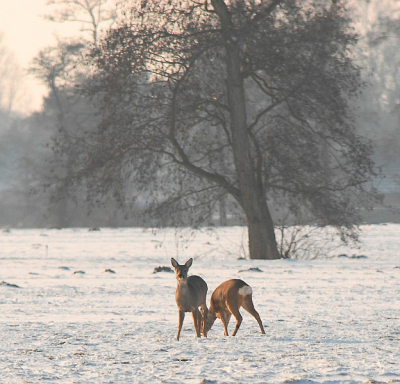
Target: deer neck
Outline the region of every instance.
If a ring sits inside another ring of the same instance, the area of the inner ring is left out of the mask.
[[[188,285],[186,280],[184,281],[178,281],[178,283],[176,291],[176,301],[179,307],[183,310],[188,311],[192,310],[193,305],[192,302],[193,299]]]

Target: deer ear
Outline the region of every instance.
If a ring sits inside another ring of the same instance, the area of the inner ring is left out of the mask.
[[[185,264],[186,267],[189,268],[190,268],[193,262],[193,260],[191,257]]]
[[[171,258],[171,263],[174,268],[176,268],[178,266],[178,262],[173,258]]]

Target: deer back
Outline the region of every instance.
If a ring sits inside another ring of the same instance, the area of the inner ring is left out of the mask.
[[[217,313],[224,311],[229,311],[228,306],[233,307],[240,308],[242,305],[244,297],[252,294],[252,290],[250,286],[242,280],[238,279],[231,279],[219,285],[214,291],[211,297],[210,307],[210,311]]]

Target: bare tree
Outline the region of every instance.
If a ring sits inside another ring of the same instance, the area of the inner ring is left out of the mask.
[[[88,102],[76,91],[75,84],[87,77],[87,69],[84,65],[85,56],[92,45],[97,46],[101,26],[109,27],[116,16],[116,8],[113,1],[107,0],[48,0],[47,5],[53,7],[53,13],[45,17],[49,20],[60,23],[67,22],[76,22],[82,25],[81,31],[84,38],[60,41],[55,46],[46,48],[40,51],[31,64],[30,71],[47,86],[50,92],[44,103],[42,118],[42,123],[52,132],[51,139],[48,145],[51,149],[50,153],[46,152],[42,159],[42,168],[50,171],[45,173],[38,171],[37,175],[41,182],[40,184],[51,192],[59,177],[66,179],[73,173],[73,163],[72,159],[76,154],[73,149],[76,142],[82,138],[81,132],[89,128],[96,120],[93,115],[93,110]],[[57,202],[53,207],[53,212],[58,212],[56,222],[52,224],[60,227],[69,226],[72,199],[67,187],[54,192],[52,200]],[[89,31],[91,38],[86,38]]]
[[[276,241],[270,205],[279,200],[294,214],[307,212],[315,224],[336,226],[344,240],[355,237],[359,205],[369,205],[369,196],[363,188],[373,175],[370,145],[355,133],[349,101],[358,94],[361,86],[359,68],[352,62],[352,48],[356,42],[345,10],[340,2],[272,0],[268,2],[252,1],[148,1],[130,1],[125,11],[125,19],[109,33],[92,55],[93,75],[85,87],[87,93],[94,96],[103,117],[98,129],[89,138],[91,145],[80,148],[87,158],[78,175],[92,185],[93,197],[112,190],[120,194],[127,191],[139,190],[149,207],[161,214],[167,224],[181,219],[185,223],[200,224],[210,213],[210,208],[226,195],[245,215],[249,232],[250,258],[273,259],[280,257]]]
[[[380,209],[365,216],[366,219],[375,221],[384,220],[392,220],[399,214],[400,170],[400,75],[398,70],[400,63],[400,54],[398,48],[400,41],[400,1],[373,0],[366,2],[355,2],[354,7],[358,22],[356,26],[360,36],[360,48],[357,54],[365,69],[363,74],[368,86],[359,102],[359,115],[358,128],[359,132],[372,140],[375,144],[374,159],[381,169],[381,175],[374,183],[383,195],[383,205]]]
[[[22,79],[22,72],[17,63],[16,60],[10,51],[4,46],[2,35],[0,35],[0,102],[3,109],[7,111],[9,117],[15,108],[17,102],[21,95]]]
[[[97,47],[100,25],[105,23],[109,26],[113,24],[117,16],[117,13],[115,4],[109,0],[48,0],[46,5],[56,7],[53,13],[46,16],[48,20],[61,23],[66,22],[74,22],[82,25],[81,30],[83,32],[90,32],[92,43]]]

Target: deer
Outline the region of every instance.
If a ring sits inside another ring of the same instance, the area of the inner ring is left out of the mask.
[[[194,260],[191,257],[185,264],[181,265],[173,258],[171,258],[171,263],[175,270],[175,275],[177,283],[175,298],[179,313],[179,320],[176,338],[179,342],[180,333],[186,312],[192,312],[193,320],[197,338],[201,337],[200,332],[202,332],[204,337],[208,337],[205,329],[205,322],[207,317],[208,311],[206,303],[206,297],[208,289],[207,283],[199,276],[195,275],[188,276],[188,272]],[[199,306],[201,309],[199,312]]]
[[[228,330],[228,325],[232,314],[236,319],[236,325],[234,330],[232,336],[236,335],[242,322],[242,317],[239,310],[242,307],[256,319],[259,325],[262,334],[266,334],[259,314],[255,309],[252,298],[252,288],[242,280],[238,279],[231,279],[220,284],[213,292],[210,301],[210,305],[206,321],[205,328],[206,333],[210,330],[217,317],[221,319],[224,327],[224,335],[229,337]]]

